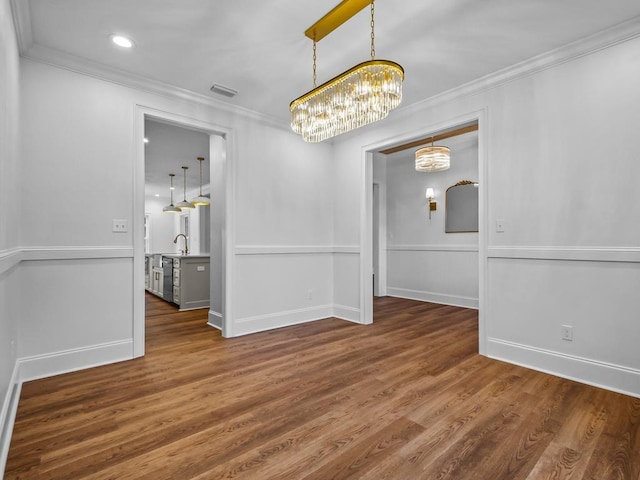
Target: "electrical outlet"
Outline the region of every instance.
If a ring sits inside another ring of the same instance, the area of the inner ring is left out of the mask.
[[[309,289],[307,295],[307,297],[310,301],[313,297],[313,290],[311,289]]]
[[[119,233],[126,233],[128,230],[128,223],[126,219],[113,219],[112,222],[112,232]]]
[[[568,341],[572,341],[573,339],[573,333],[572,326],[566,325],[562,325],[561,328],[561,338],[564,340]]]

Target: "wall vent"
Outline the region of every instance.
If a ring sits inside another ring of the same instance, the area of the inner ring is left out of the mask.
[[[230,98],[233,97],[238,94],[238,91],[229,87],[224,86],[219,84],[213,84],[213,86],[209,89],[213,92]]]

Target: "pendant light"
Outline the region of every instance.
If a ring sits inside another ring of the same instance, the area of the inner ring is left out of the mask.
[[[169,174],[170,180],[170,205],[164,207],[163,210],[164,213],[179,213],[180,209],[173,205],[173,193],[174,189],[173,184],[173,178],[176,174]]]
[[[200,172],[200,181],[199,196],[191,200],[191,204],[198,206],[210,206],[210,198],[203,196],[202,191],[202,164],[205,159],[202,157],[196,157],[199,162]]]
[[[433,144],[433,136],[431,139],[431,145],[420,149],[415,152],[415,170],[421,172],[434,172],[446,170],[450,168],[450,149],[445,146],[437,146]]]
[[[184,193],[183,200],[176,205],[180,210],[192,209],[196,208],[194,204],[186,200],[186,172],[188,168],[187,166],[182,166],[183,172],[184,182],[183,195]]]

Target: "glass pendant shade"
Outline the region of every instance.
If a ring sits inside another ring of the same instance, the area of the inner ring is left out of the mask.
[[[422,148],[416,151],[415,156],[415,170],[421,172],[434,172],[446,170],[450,168],[450,148],[443,146],[432,146],[434,145]]]
[[[177,207],[181,210],[190,209],[194,209],[195,207],[196,206],[192,203],[186,200],[184,200],[182,201],[177,203],[176,206]]]
[[[163,210],[164,213],[179,213],[181,210],[175,206],[174,207],[173,200],[173,191],[174,189],[173,184],[173,180],[174,174],[169,174],[170,180],[170,205],[164,207]]]
[[[191,200],[191,203],[196,206],[210,206],[210,198],[203,196],[202,191],[202,162],[204,161],[204,157],[197,157],[200,167],[200,181],[199,196]]]
[[[384,60],[370,60],[356,66],[291,102],[290,106],[292,130],[309,142],[319,142],[385,118],[391,110],[397,107],[402,99],[402,84],[404,77],[404,70],[398,63]]]
[[[183,166],[182,165],[184,181],[183,195],[183,201],[180,202],[175,205],[181,210],[192,209],[196,208],[194,204],[186,200],[186,172],[188,168],[189,167]]]
[[[208,206],[210,205],[210,201],[208,197],[202,196],[198,196],[198,197],[191,199],[191,203],[196,206]]]
[[[164,213],[178,213],[182,211],[174,205],[170,205],[163,208],[163,210]]]

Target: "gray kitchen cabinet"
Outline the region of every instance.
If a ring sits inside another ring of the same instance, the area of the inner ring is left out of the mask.
[[[173,302],[179,306],[180,311],[201,308],[208,308],[210,305],[210,260],[209,256],[204,256],[195,255],[191,256],[175,256],[173,259]]]

